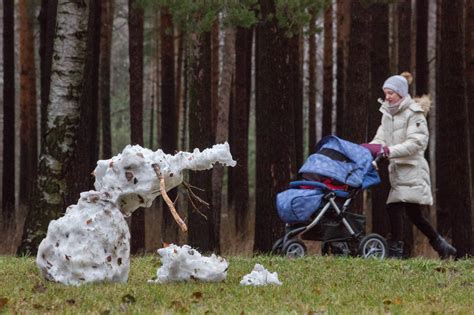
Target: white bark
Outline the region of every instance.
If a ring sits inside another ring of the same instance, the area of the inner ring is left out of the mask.
[[[50,93],[48,107],[47,130],[45,154],[42,158],[47,168],[45,172],[40,173],[40,177],[48,177],[52,174],[57,175],[65,173],[63,162],[73,154],[73,141],[78,121],[86,55],[87,31],[87,25],[89,10],[89,1],[85,0],[59,0],[58,4],[56,36],[54,43]],[[47,193],[43,191],[43,196],[48,203],[56,204],[62,199],[61,195],[64,191],[65,185],[64,178],[58,178],[58,183],[61,189],[53,193]]]

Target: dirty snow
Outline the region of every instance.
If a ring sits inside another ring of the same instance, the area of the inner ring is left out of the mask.
[[[279,285],[283,283],[279,281],[277,272],[270,272],[260,264],[256,263],[252,271],[252,272],[244,276],[240,283],[241,285],[250,286],[248,285],[256,286],[260,286],[272,284]]]
[[[162,283],[180,281],[198,280],[208,282],[220,282],[225,280],[227,275],[228,263],[225,259],[214,254],[209,257],[203,256],[196,250],[187,245],[179,246],[172,244],[165,248],[158,249],[158,253],[161,257],[162,266],[157,270],[156,279],[148,280],[149,283]]]
[[[183,181],[183,170],[209,170],[216,162],[233,167],[236,163],[231,156],[228,143],[215,145],[201,152],[196,148],[192,153],[180,152],[175,155],[164,154],[162,150],[153,151],[136,145],[129,145],[119,154],[108,160],[98,160],[95,172],[95,191],[82,192],[77,204],[68,207],[64,216],[50,222],[46,237],[39,246],[36,261],[41,274],[46,279],[69,285],[79,285],[83,283],[108,281],[113,282],[127,282],[130,260],[130,234],[124,216],[128,216],[140,207],[149,207],[154,199],[160,194],[158,177],[152,166],[158,165],[165,182],[166,191],[176,187]],[[207,268],[202,268],[194,275],[208,281],[218,281],[224,275],[218,273],[220,258],[210,256],[206,263]],[[196,258],[201,256],[196,251]]]

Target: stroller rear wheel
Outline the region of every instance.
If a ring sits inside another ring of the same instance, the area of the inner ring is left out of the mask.
[[[284,244],[282,252],[283,252],[283,255],[289,258],[299,258],[305,256],[307,250],[306,246],[302,240],[298,239],[290,239]]]
[[[370,258],[383,259],[388,256],[388,246],[386,240],[381,236],[375,233],[367,235],[360,241],[359,248],[359,255],[365,258]]]

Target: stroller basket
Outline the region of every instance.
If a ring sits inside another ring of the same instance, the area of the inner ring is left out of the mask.
[[[303,234],[302,234],[301,238],[305,240],[320,241],[338,240],[347,239],[351,238],[351,235],[341,220],[331,218],[324,216],[321,220],[317,225]],[[349,212],[345,212],[345,218],[346,218],[356,234],[364,232],[365,228],[365,216]]]

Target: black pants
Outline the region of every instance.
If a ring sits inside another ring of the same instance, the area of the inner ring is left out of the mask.
[[[390,219],[391,227],[391,237],[393,241],[401,241],[403,237],[403,213],[405,213],[412,223],[431,241],[433,241],[437,238],[438,234],[426,219],[422,216],[422,212],[421,210],[422,206],[418,204],[397,202],[399,203],[391,203],[387,205],[387,211]]]

